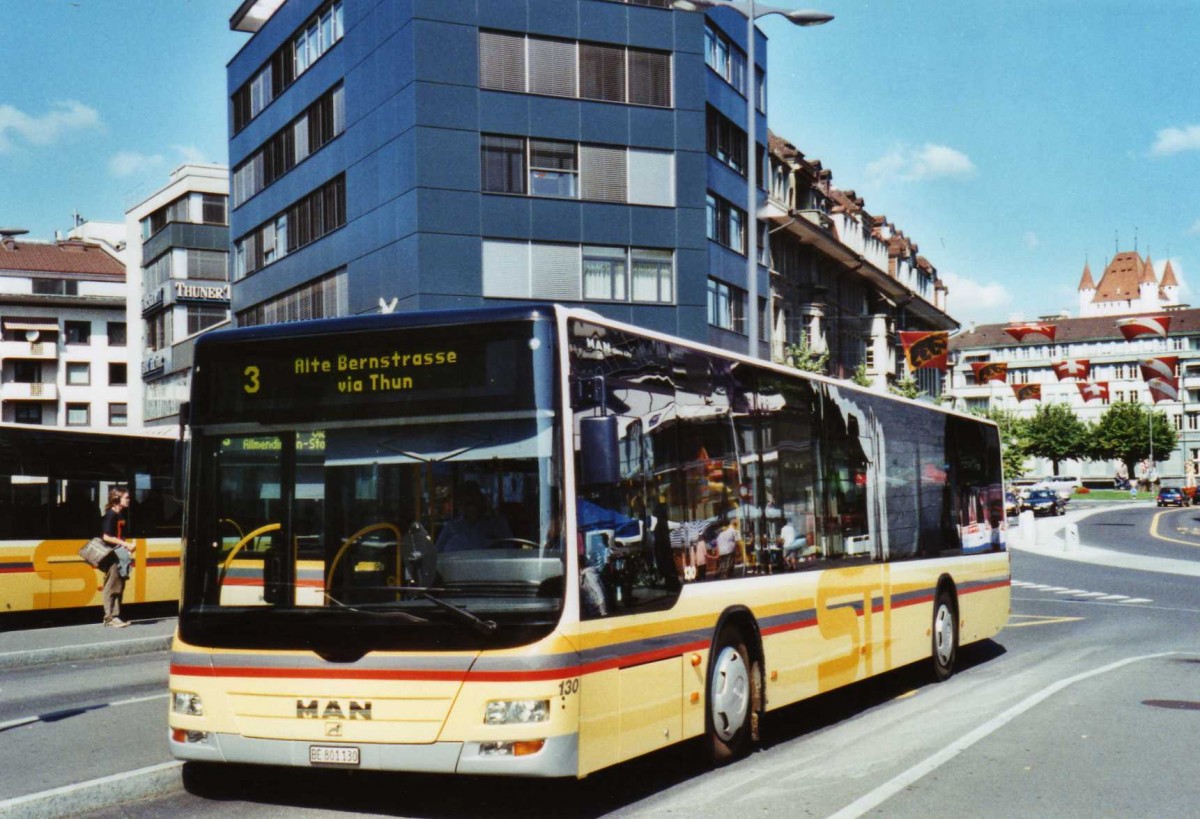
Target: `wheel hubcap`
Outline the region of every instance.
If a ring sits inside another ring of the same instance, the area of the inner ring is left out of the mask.
[[[743,659],[737,650],[731,647],[724,647],[719,656],[714,671],[710,701],[712,711],[714,730],[723,741],[731,740],[744,723],[749,709],[750,693],[749,672]]]
[[[936,613],[934,625],[935,648],[939,664],[946,666],[951,662],[953,647],[953,618],[952,613],[946,605],[940,605]]]

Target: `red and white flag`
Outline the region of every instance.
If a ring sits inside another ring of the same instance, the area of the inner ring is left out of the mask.
[[[1096,399],[1109,400],[1109,382],[1077,382],[1077,386],[1082,397],[1085,402]]]
[[[1125,339],[1129,340],[1144,335],[1152,335],[1162,337],[1167,337],[1170,323],[1170,315],[1160,315],[1121,319],[1117,319],[1116,324]]]
[[[1056,325],[1039,323],[1026,323],[1006,328],[1005,332],[1021,343],[1044,340],[1053,342],[1056,332]]]
[[[1139,359],[1138,363],[1143,379],[1147,382],[1154,378],[1169,379],[1174,378],[1177,372],[1178,356],[1158,356]]]
[[[1029,400],[1041,400],[1041,384],[1011,384],[1015,396],[1018,402]]]
[[[1063,361],[1050,364],[1059,381],[1069,378],[1074,378],[1078,380],[1084,380],[1088,377],[1090,370],[1090,362],[1086,359],[1068,359]]]
[[[1178,379],[1174,378],[1151,378],[1146,382],[1153,400],[1156,404],[1162,401],[1179,401],[1179,386]]]
[[[1006,382],[1008,362],[976,362],[971,364],[975,379],[976,384],[983,384],[989,381],[993,381]]]

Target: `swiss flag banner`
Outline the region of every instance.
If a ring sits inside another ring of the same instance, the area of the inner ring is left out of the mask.
[[[945,369],[947,365],[949,335],[947,331],[901,331],[900,336],[909,369],[914,370],[924,368]]]
[[[1024,343],[1028,341],[1054,341],[1056,333],[1056,325],[1039,323],[1027,323],[1005,328],[1007,333],[1019,342]]]
[[[1146,382],[1151,394],[1153,400],[1156,404],[1162,401],[1179,401],[1179,388],[1178,379],[1174,378],[1151,378]]]
[[[1080,394],[1085,402],[1096,399],[1109,400],[1109,382],[1097,382],[1091,383],[1082,381],[1077,383]]]
[[[1013,384],[1012,387],[1015,397],[1019,402],[1029,400],[1041,400],[1041,384]]]
[[[1086,359],[1068,359],[1063,361],[1050,364],[1059,381],[1069,378],[1074,378],[1078,380],[1086,380],[1090,371],[1090,362]]]
[[[1149,382],[1152,378],[1173,379],[1176,375],[1179,356],[1158,356],[1139,359],[1138,363],[1144,381]]]
[[[976,362],[971,364],[975,379],[976,384],[981,384],[991,381],[1005,382],[1007,378],[1007,362]]]
[[[1167,337],[1171,319],[1169,315],[1160,315],[1122,319],[1117,319],[1116,324],[1125,339],[1129,340],[1144,335],[1152,335],[1162,337]]]

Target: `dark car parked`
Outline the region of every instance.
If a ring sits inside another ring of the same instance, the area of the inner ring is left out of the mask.
[[[1021,510],[1032,510],[1035,515],[1045,515],[1056,516],[1064,513],[1067,501],[1052,489],[1043,488],[1031,489],[1021,503]]]
[[[1182,507],[1189,505],[1190,499],[1186,493],[1181,489],[1177,487],[1164,487],[1159,490],[1157,497],[1157,506],[1162,507],[1172,505]]]

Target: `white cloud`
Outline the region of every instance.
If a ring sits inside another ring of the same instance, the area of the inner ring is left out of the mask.
[[[165,161],[163,156],[158,154],[148,155],[133,151],[121,151],[111,157],[108,163],[108,171],[111,176],[120,178],[132,176],[142,171],[154,169],[162,165]]]
[[[1040,245],[1040,239],[1036,232],[1028,231],[1023,236],[1023,242],[1028,249],[1037,249]]]
[[[928,143],[918,148],[903,146],[894,148],[878,160],[867,165],[866,170],[869,177],[878,182],[897,181],[922,181],[941,178],[966,178],[976,174],[976,168],[967,155],[953,148]]]
[[[941,273],[940,277],[948,288],[947,301],[947,312],[954,318],[964,324],[973,321],[980,323],[996,323],[1000,318],[1013,303],[1013,297],[1003,285],[996,282],[981,283],[969,278],[953,273]]]
[[[1159,130],[1151,150],[1151,154],[1157,156],[1164,156],[1192,150],[1200,150],[1200,125],[1191,125],[1184,127],[1172,127]]]
[[[70,132],[102,128],[99,111],[77,101],[69,100],[55,103],[48,112],[35,116],[24,112],[10,105],[0,105],[0,154],[13,149],[15,138],[32,145],[48,145],[53,144]]]
[[[189,163],[207,163],[211,161],[205,156],[200,148],[188,145],[174,145],[173,148],[178,155],[180,164]]]

